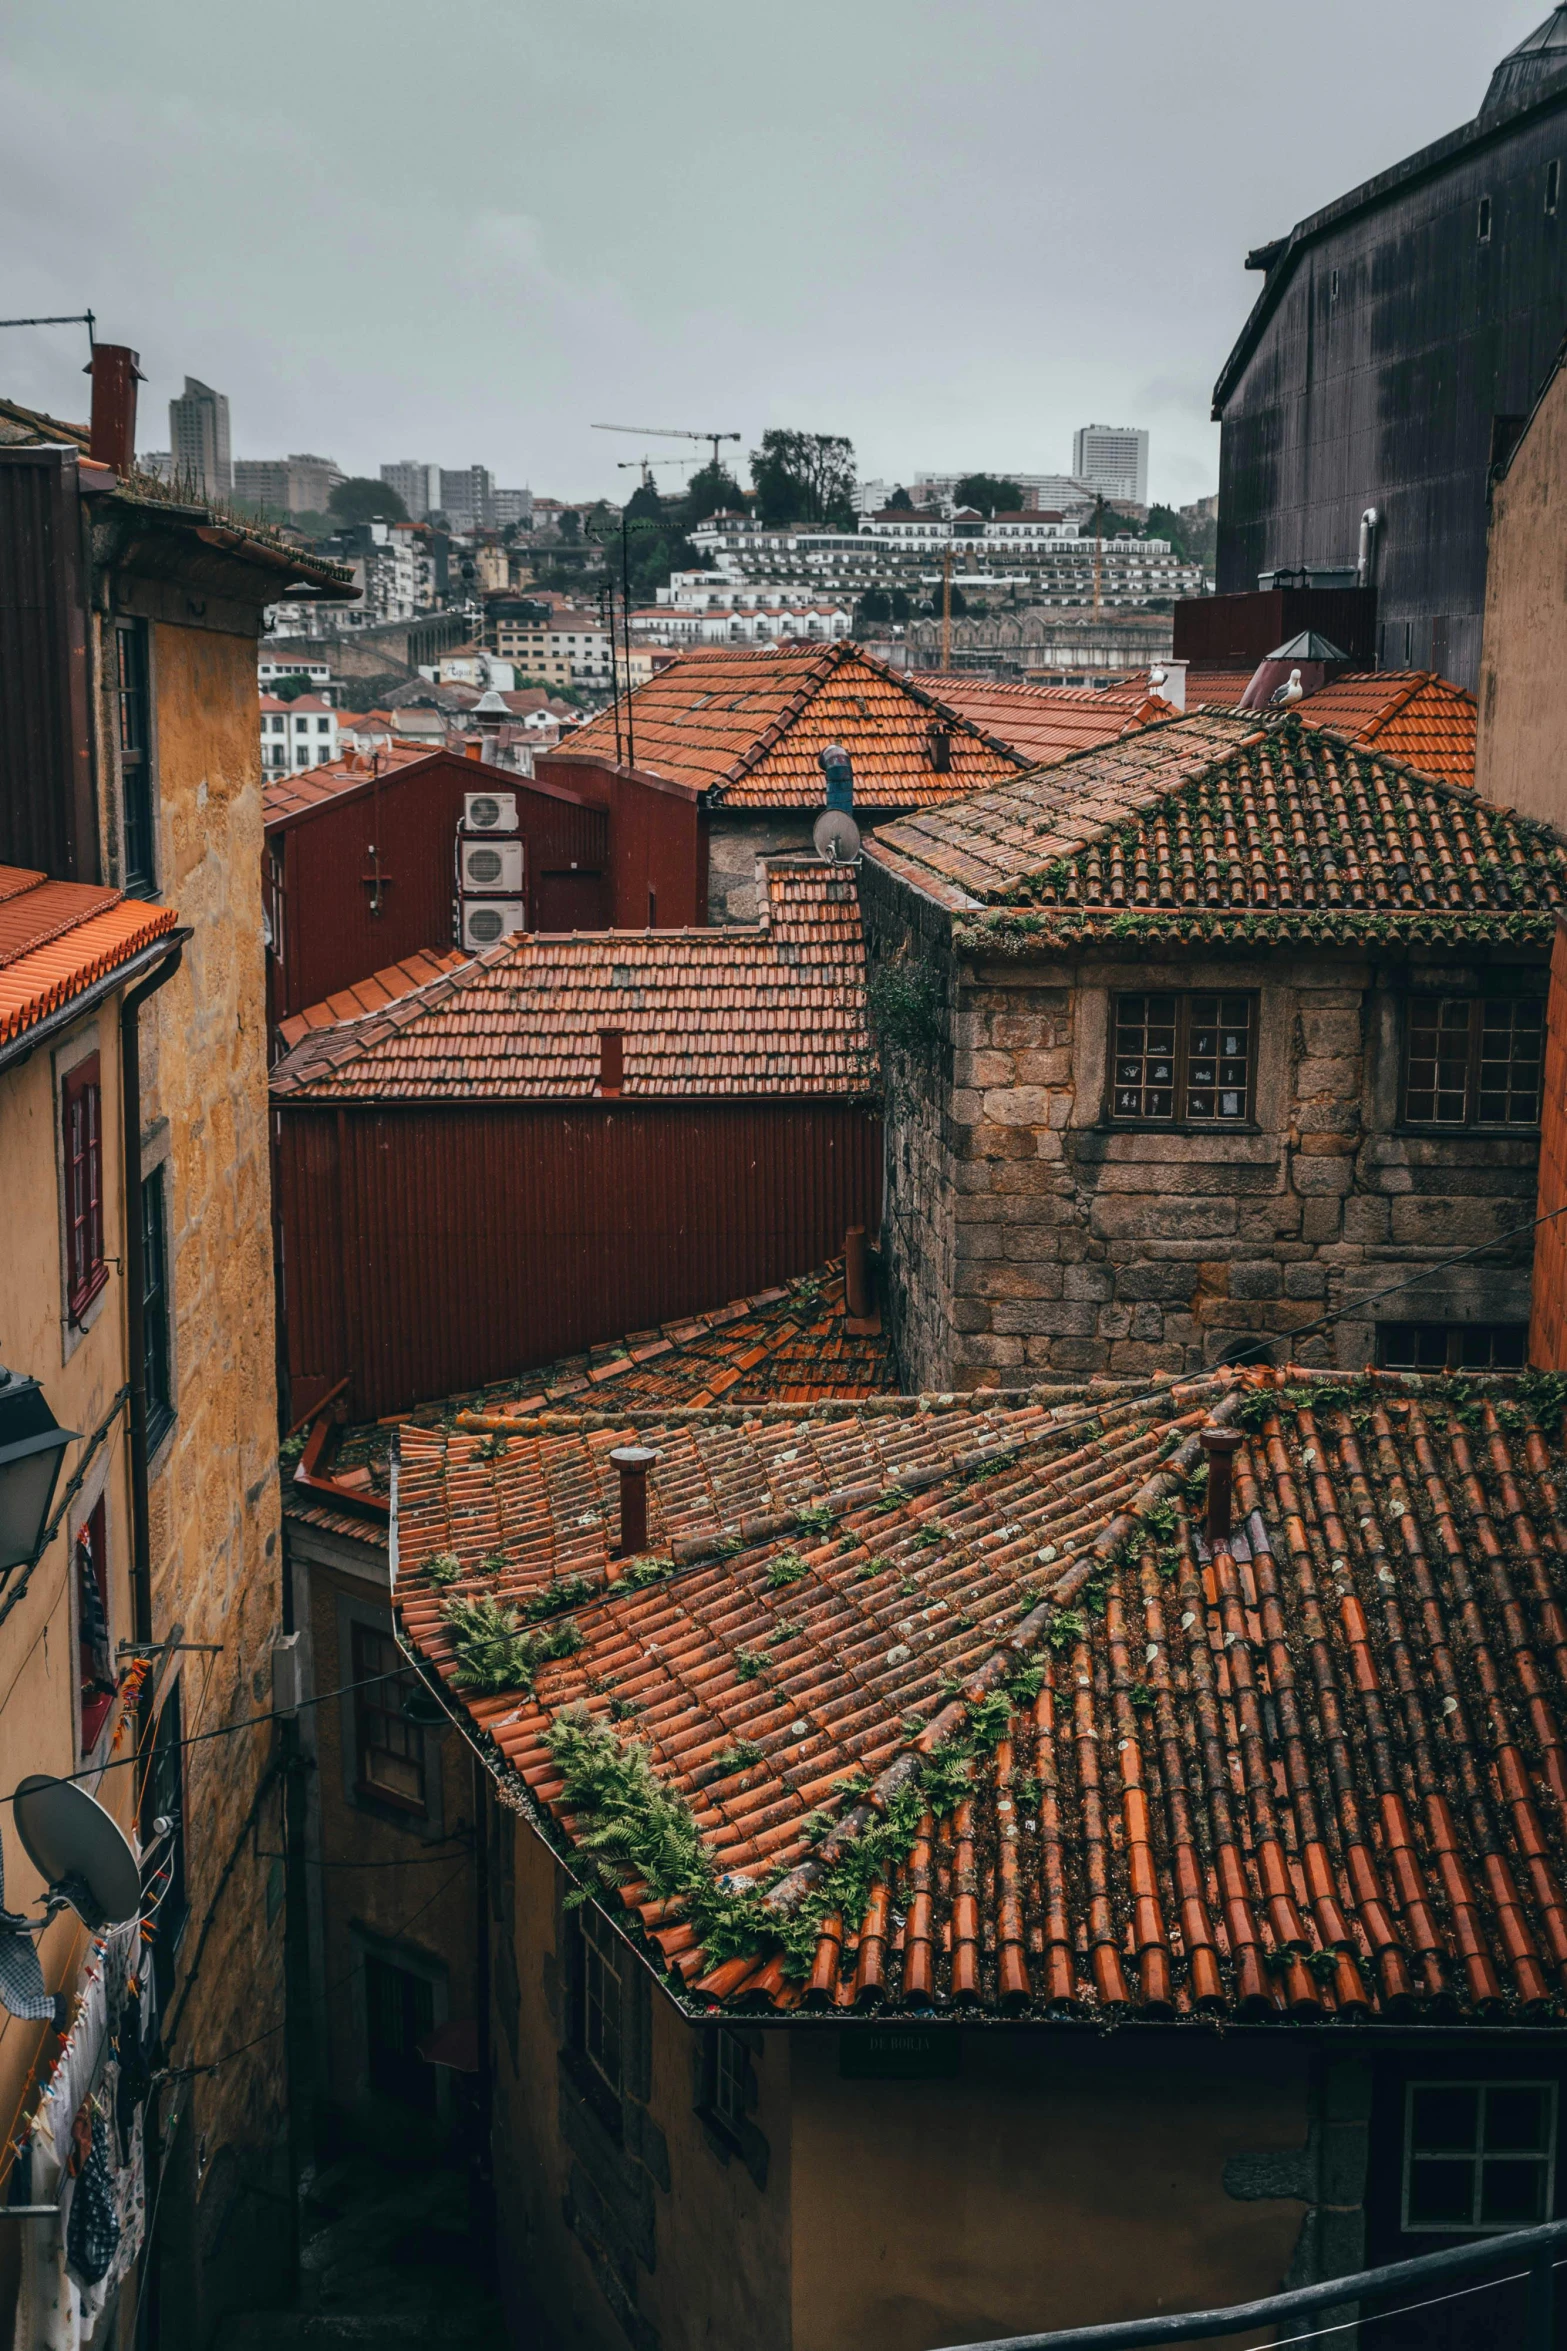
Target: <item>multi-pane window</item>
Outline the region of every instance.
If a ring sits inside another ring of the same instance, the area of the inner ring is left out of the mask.
[[[1544,2223],[1553,2209],[1557,2094],[1554,2082],[1413,2082],[1406,2089],[1403,2227],[1409,2233],[1475,2234]]]
[[[144,1180],[141,1193],[142,1229],[142,1293],[144,1365],[149,1445],[156,1446],[174,1420],[171,1350],[171,1299],[169,1294],[165,1210],[165,1169],[159,1166]]]
[[[1544,1005],[1537,998],[1411,998],[1407,1004],[1403,1115],[1409,1123],[1448,1126],[1532,1126],[1538,1124],[1544,1035]]]
[[[579,1914],[578,2045],[601,2088],[618,2104],[622,2086],[623,1998],[622,1949],[611,1925],[593,1904],[586,1904]]]
[[[72,1068],[62,1080],[62,1139],[65,1211],[68,1307],[72,1319],[79,1321],[108,1278],[104,1249],[102,1185],[103,1175],[100,1069],[98,1054],[91,1054]]]
[[[78,1531],[75,1544],[80,1732],[81,1753],[85,1758],[93,1749],[113,1703],[115,1687],[113,1658],[108,1615],[108,1575],[105,1502],[101,1497]]]
[[[1223,1124],[1250,1121],[1254,1114],[1255,1066],[1255,999],[1243,993],[1158,993],[1119,995],[1114,1004],[1111,1110],[1116,1121],[1174,1121]]]
[[[726,2028],[718,2027],[715,2034],[712,2077],[712,2110],[718,2120],[738,2134],[746,2119],[749,2102],[749,2058],[743,2044]]]
[[[417,1685],[390,1632],[357,1622],[352,1626],[352,1677],[355,1688],[356,1772],[359,1791],[412,1812],[427,1810],[424,1733],[405,1719],[402,1709],[403,1694]]]
[[[1421,1372],[1523,1368],[1527,1361],[1528,1326],[1524,1324],[1460,1324],[1404,1322],[1377,1325],[1377,1358],[1381,1368]]]
[[[118,733],[125,858],[125,888],[132,894],[150,894],[156,887],[156,855],[146,623],[134,621],[119,623],[116,629]]]
[[[394,2099],[433,2114],[438,2099],[435,2068],[419,2056],[419,2043],[434,2027],[434,1987],[426,1977],[369,1954],[364,1961],[368,2081],[373,2094]]]

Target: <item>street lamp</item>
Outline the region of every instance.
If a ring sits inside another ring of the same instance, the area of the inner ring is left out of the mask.
[[[0,1368],[0,1575],[19,1565],[30,1564],[38,1555],[65,1449],[80,1433],[59,1427],[35,1378]]]

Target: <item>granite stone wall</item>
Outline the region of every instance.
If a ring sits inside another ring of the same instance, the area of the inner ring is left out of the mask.
[[[873,966],[925,971],[932,1007],[929,1038],[900,1046],[883,1038],[888,1166],[884,1243],[900,1369],[909,1386],[970,1388],[1063,1374],[1180,1372],[1217,1361],[1266,1335],[1285,1335],[1532,1218],[1538,1133],[1420,1133],[1400,1125],[1398,1087],[1404,1001],[1411,992],[1544,991],[1544,955],[1496,951],[1483,967],[1447,956],[1371,960],[1337,948],[1156,963],[1085,959],[969,961],[949,951],[944,916],[865,867],[863,889]],[[1118,991],[1212,988],[1254,992],[1258,1025],[1255,1118],[1245,1130],[1117,1128],[1107,1115],[1111,1001]],[[1371,1359],[1377,1319],[1527,1324],[1531,1243],[1526,1233],[1469,1265],[1422,1276],[1418,1286],[1299,1340],[1299,1359],[1352,1366]]]

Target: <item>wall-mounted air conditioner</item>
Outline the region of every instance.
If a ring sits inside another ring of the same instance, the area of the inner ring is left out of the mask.
[[[516,793],[479,791],[464,793],[463,830],[468,833],[499,834],[515,834],[518,829]]]
[[[477,892],[490,896],[521,896],[524,884],[524,848],[520,838],[472,839],[463,836],[459,843],[460,889],[464,895]]]
[[[475,950],[493,945],[508,935],[525,929],[526,911],[522,899],[464,899],[461,911],[462,943],[465,948]]]

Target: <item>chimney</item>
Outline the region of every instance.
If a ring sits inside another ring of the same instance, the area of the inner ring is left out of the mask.
[[[622,1091],[624,1072],[623,1031],[616,1029],[602,1029],[599,1034],[600,1052],[600,1092],[605,1096],[619,1095]]]
[[[872,1311],[867,1277],[864,1227],[850,1227],[845,1234],[844,1266],[845,1314],[853,1320],[867,1319]]]
[[[89,456],[123,476],[133,470],[137,411],[137,385],[142,379],[136,352],[125,346],[95,343],[87,372],[92,376],[90,439]]]
[[[647,1549],[647,1470],[660,1456],[654,1449],[635,1445],[613,1448],[608,1457],[619,1473],[619,1538],[614,1551],[615,1558],[634,1557]]]
[[[1240,1431],[1208,1425],[1198,1433],[1208,1464],[1207,1509],[1205,1533],[1210,1554],[1230,1545],[1232,1525],[1232,1460],[1243,1440]]]
[[[467,759],[479,762],[483,762],[484,752],[483,739],[467,741],[464,748],[464,755]]]
[[[951,773],[952,736],[949,729],[939,726],[931,726],[927,732],[928,752],[932,771],[939,774]]]

